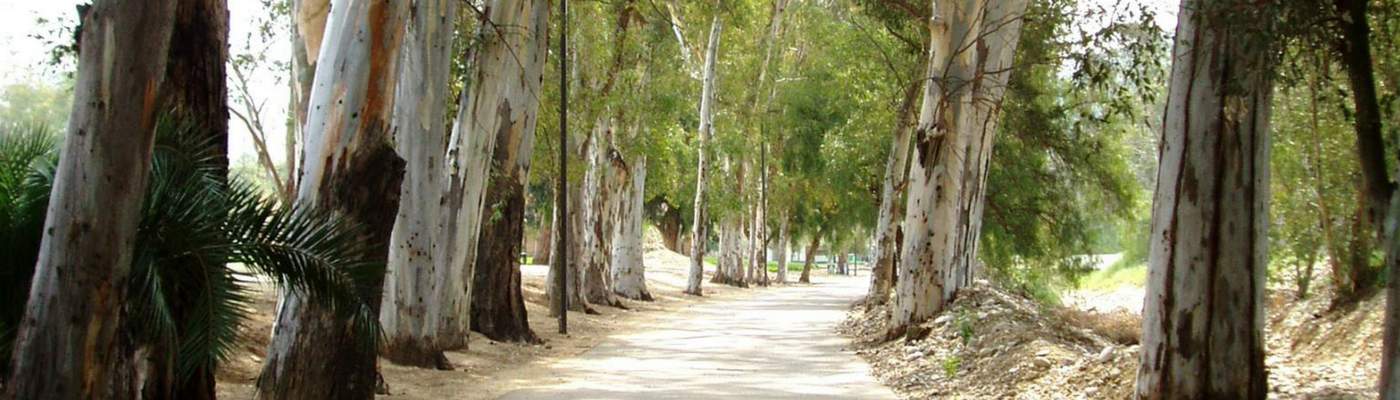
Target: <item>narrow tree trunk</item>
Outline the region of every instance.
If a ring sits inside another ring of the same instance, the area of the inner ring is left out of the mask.
[[[798,282],[809,284],[811,283],[810,276],[810,272],[814,266],[816,254],[820,247],[822,237],[822,233],[819,232],[813,236],[805,255],[805,260],[801,274]]]
[[[789,220],[785,213],[781,217],[778,242],[778,261],[777,259],[778,270],[776,274],[776,282],[779,284],[787,284],[787,276],[788,260],[790,252],[789,239]]]
[[[716,16],[712,21],[706,53],[700,107],[700,122],[698,132],[698,156],[696,185],[696,198],[694,204],[694,213],[691,252],[691,264],[685,293],[698,296],[702,294],[703,270],[707,227],[706,212],[707,204],[705,196],[708,177],[709,150],[713,127],[713,104],[716,75],[716,62],[722,27],[720,18]]]
[[[1204,0],[1185,0],[1180,10],[1154,205],[1148,285],[1144,309],[1141,362],[1137,380],[1137,397],[1155,399],[1200,398],[1264,399],[1266,395],[1263,331],[1264,323],[1263,298],[1267,257],[1269,126],[1272,68],[1268,61],[1271,43],[1259,41],[1253,23],[1209,14],[1225,8]]]
[[[898,262],[897,243],[902,237],[901,225],[903,214],[903,195],[908,173],[908,158],[911,136],[916,124],[914,113],[924,81],[916,77],[906,89],[901,105],[882,184],[881,199],[876,231],[877,254],[872,269],[871,280],[867,300],[871,304],[885,304],[888,300],[893,286],[894,270]]]
[[[464,346],[461,333],[452,331],[460,317],[449,304],[461,301],[458,286],[449,282],[446,250],[452,247],[441,230],[445,189],[444,166],[442,162],[447,153],[447,129],[442,122],[446,120],[456,3],[450,0],[414,0],[415,9],[408,27],[402,53],[397,97],[405,100],[394,103],[393,125],[399,154],[405,159],[407,170],[400,192],[401,202],[392,235],[380,320],[387,342],[382,354],[392,362],[421,367],[451,369],[443,351]]]
[[[387,263],[389,242],[397,210],[404,163],[391,147],[390,116],[394,106],[398,58],[408,3],[379,0],[336,0],[328,25],[312,92],[307,125],[304,172],[296,202],[302,205],[337,211],[366,226],[369,259]],[[372,399],[376,388],[376,349],[364,343],[373,342],[328,309],[310,302],[295,291],[286,291],[282,301],[264,369],[258,383],[260,399],[334,398],[343,399]],[[382,291],[374,289],[365,295],[372,315],[377,316]],[[377,281],[367,287],[378,288]]]
[[[541,223],[539,228],[538,228],[534,247],[531,251],[531,256],[533,259],[533,264],[540,265],[552,265],[551,254],[551,246],[549,241],[552,236],[552,224]]]
[[[6,399],[100,399],[135,398],[127,367],[132,356],[125,353],[119,328],[123,322],[122,307],[126,294],[136,232],[150,169],[155,122],[158,116],[157,101],[160,97],[177,2],[166,0],[127,2],[97,0],[82,17],[81,42],[72,113],[49,202],[45,229],[25,314],[16,337],[10,378],[4,390]]]
[[[553,216],[555,220],[551,229],[554,236],[550,239],[552,257],[562,257],[568,271],[566,275],[566,294],[569,311],[584,312],[590,314],[597,314],[588,304],[583,295],[583,269],[582,252],[583,244],[576,240],[571,241],[568,249],[558,249],[559,241],[557,235],[564,234],[573,234],[575,238],[582,237],[583,223],[581,216],[582,200],[580,185],[571,185],[568,197],[568,215],[559,216],[559,206],[554,208]],[[550,316],[557,316],[560,311],[556,285],[549,283],[546,287],[546,293],[550,303]],[[559,228],[559,218],[570,218],[568,226],[571,232],[562,232]],[[546,278],[546,282],[557,282],[554,268],[550,268]]]
[[[1366,0],[1339,0],[1335,2],[1341,16],[1339,20],[1342,27],[1338,44],[1352,93],[1352,98],[1355,111],[1354,126],[1357,137],[1357,153],[1363,180],[1362,190],[1365,213],[1362,236],[1355,239],[1363,246],[1362,253],[1370,253],[1371,247],[1369,238],[1381,238],[1387,205],[1396,189],[1396,185],[1388,176],[1385,157],[1385,145],[1370,42],[1371,36],[1368,15],[1370,2]],[[1373,272],[1369,257],[1360,257],[1350,264],[1351,270],[1346,278],[1348,285],[1339,288],[1339,297],[1352,298],[1371,286],[1378,275]]]
[[[682,228],[682,219],[679,208],[672,207],[668,204],[664,204],[665,209],[657,222],[664,246],[669,250],[679,253],[684,252],[681,240]]]
[[[490,25],[511,27],[513,34],[502,37],[494,32],[495,27],[483,26],[483,37],[495,38],[477,61],[481,67],[480,73],[473,78],[478,90],[473,98],[484,99],[494,95],[498,100],[483,105],[470,120],[462,119],[466,112],[459,114],[457,124],[460,135],[495,136],[490,163],[477,163],[482,169],[492,165],[490,196],[482,200],[475,219],[481,225],[479,237],[468,237],[478,247],[465,249],[463,261],[472,261],[475,266],[467,271],[473,282],[469,288],[480,287],[485,289],[470,297],[470,326],[490,339],[502,341],[538,342],[528,325],[519,266],[519,254],[523,235],[525,203],[524,189],[528,182],[529,169],[533,151],[545,60],[547,52],[548,2],[543,0],[515,1],[499,0],[490,6],[491,16]],[[467,182],[475,182],[476,172],[467,169]],[[472,186],[468,183],[466,193],[473,193]]]

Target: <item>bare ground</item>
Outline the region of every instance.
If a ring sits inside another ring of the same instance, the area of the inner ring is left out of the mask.
[[[1133,297],[1118,290],[1107,295],[1108,303],[1070,302],[1082,308],[1046,307],[981,282],[961,294],[947,313],[925,324],[932,332],[926,339],[915,341],[883,341],[888,307],[854,306],[839,331],[851,338],[860,355],[872,364],[876,376],[903,398],[1088,399],[1131,398],[1138,361],[1137,331],[1141,294],[1136,294],[1138,306],[1125,310],[1125,298]],[[1302,302],[1286,289],[1269,291],[1267,341],[1270,399],[1374,399],[1381,341],[1383,296],[1371,296],[1352,307],[1328,312],[1330,295],[1320,294]]]
[[[391,395],[379,397],[398,399],[492,399],[521,386],[549,378],[547,365],[585,353],[614,333],[627,331],[660,317],[691,306],[746,296],[751,291],[706,283],[704,298],[682,295],[689,261],[685,256],[659,248],[649,241],[646,257],[648,288],[657,301],[650,302],[623,301],[628,310],[595,306],[602,315],[587,315],[570,311],[568,317],[570,335],[558,335],[555,318],[549,317],[543,288],[546,265],[526,265],[521,268],[530,326],[546,344],[536,345],[495,342],[473,332],[467,350],[447,352],[447,356],[457,369],[445,371],[400,366],[381,359],[380,366]],[[276,312],[276,293],[272,287],[261,287],[259,300],[255,304],[255,317],[243,330],[245,345],[218,371],[218,397],[225,399],[252,399]]]

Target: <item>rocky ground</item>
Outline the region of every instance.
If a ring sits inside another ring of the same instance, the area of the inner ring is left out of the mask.
[[[924,340],[884,340],[889,306],[854,305],[838,330],[852,339],[852,345],[873,367],[876,377],[906,399],[1119,399],[1131,397],[1138,360],[1137,332],[1140,321],[1136,311],[1116,307],[1083,308],[1049,307],[999,289],[982,281],[960,294],[948,312],[922,326],[931,332]],[[1374,398],[1378,370],[1383,298],[1375,295],[1349,308],[1329,312],[1325,295],[1299,302],[1291,292],[1280,290],[1269,293],[1267,339],[1271,399],[1351,399]]]

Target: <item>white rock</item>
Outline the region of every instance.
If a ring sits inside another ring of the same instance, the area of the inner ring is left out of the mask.
[[[1112,359],[1113,355],[1113,351],[1114,347],[1110,345],[1104,348],[1098,355],[1095,359],[1099,362],[1106,362]]]

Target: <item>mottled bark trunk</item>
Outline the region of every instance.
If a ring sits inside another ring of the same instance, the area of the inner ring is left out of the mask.
[[[400,192],[401,202],[392,235],[380,320],[387,342],[382,353],[386,359],[399,364],[446,369],[452,368],[442,351],[463,346],[465,336],[459,330],[461,316],[452,304],[462,302],[463,289],[449,280],[446,250],[454,246],[444,238],[444,205],[453,201],[445,190],[444,159],[447,153],[446,119],[449,94],[450,63],[455,27],[456,3],[450,0],[415,0],[402,51],[397,98],[404,100],[395,103],[393,126],[398,153],[405,159],[407,169]]]
[[[1269,187],[1269,123],[1271,90],[1270,41],[1260,42],[1249,21],[1225,19],[1224,8],[1203,0],[1185,0],[1180,9],[1153,211],[1148,283],[1144,306],[1141,362],[1137,379],[1137,397],[1149,399],[1205,398],[1262,399],[1266,396],[1263,331]]]
[[[652,301],[653,297],[648,291],[645,278],[644,249],[642,242],[643,218],[643,208],[646,172],[646,156],[639,154],[632,155],[629,162],[623,159],[619,157],[614,159],[619,163],[614,166],[616,173],[616,181],[621,189],[616,196],[618,200],[617,221],[614,226],[612,248],[612,289],[617,295],[634,300]]]
[[[915,78],[906,89],[901,105],[887,161],[881,194],[881,200],[876,229],[877,254],[873,264],[867,302],[871,304],[885,304],[889,299],[893,285],[894,271],[898,261],[897,243],[902,237],[901,230],[904,207],[903,196],[908,173],[908,157],[911,137],[916,124],[915,113],[924,80]]]
[[[582,236],[583,224],[581,210],[582,206],[580,185],[571,185],[568,194],[568,215],[563,216],[559,215],[559,206],[554,208],[553,216],[555,220],[551,229],[554,236],[550,240],[552,257],[562,257],[568,271],[566,275],[566,294],[569,311],[583,312],[591,314],[597,313],[588,304],[583,295],[583,259],[582,244],[577,240],[571,240],[568,249],[558,249],[559,242],[557,234],[572,234],[576,238]],[[546,287],[546,293],[550,303],[550,316],[557,316],[560,311],[556,285],[549,283]],[[559,218],[569,218],[568,224],[569,232],[562,232],[559,228]],[[546,282],[557,282],[554,268],[550,268],[546,278]]]
[[[397,210],[404,163],[393,150],[388,127],[395,102],[397,67],[408,3],[380,0],[337,0],[330,16],[314,84],[306,129],[305,162],[297,204],[337,211],[366,226],[369,259],[387,263],[389,242]],[[258,383],[259,398],[271,399],[331,398],[348,399],[371,399],[376,389],[376,348],[364,344],[372,342],[331,310],[309,301],[295,291],[286,291],[282,301],[264,369]],[[382,297],[381,282],[370,282],[364,296],[375,317]]]
[[[613,121],[605,118],[599,120],[586,143],[586,157],[588,164],[584,179],[585,223],[585,234],[580,237],[585,245],[584,296],[592,304],[615,306],[622,306],[613,294],[611,282],[611,250],[612,228],[615,218],[614,183],[610,178],[613,167],[609,154],[612,147]]]
[[[965,163],[963,158],[969,140],[964,133],[973,113],[971,82],[976,78],[974,64],[977,48],[971,45],[980,23],[981,0],[950,0],[934,3],[934,9],[937,15],[931,27],[931,55],[927,74],[930,78],[925,88],[908,184],[908,197],[904,222],[904,242],[897,274],[897,292],[890,333],[891,337],[908,334],[916,339],[924,334],[917,326],[943,310],[949,300],[946,294],[956,290],[956,286],[948,281],[949,270],[954,267],[956,231],[962,219],[957,212]]]
[[[799,278],[799,283],[811,283],[810,277],[810,273],[814,265],[817,251],[819,250],[822,238],[822,233],[818,233],[812,237],[811,241],[806,251],[803,268]]]
[[[698,132],[698,154],[697,171],[691,251],[691,265],[689,270],[687,287],[685,293],[698,296],[702,294],[703,269],[707,231],[707,213],[706,188],[708,177],[710,143],[713,127],[713,104],[716,75],[716,63],[722,27],[720,18],[716,16],[712,21],[706,53],[703,76],[702,93],[700,104],[700,122]]]
[[[217,149],[217,163],[226,173],[229,161],[227,157],[229,112],[227,104],[226,63],[228,56],[228,32],[229,20],[226,0],[190,0],[178,2],[175,14],[175,22],[168,50],[169,55],[161,94],[165,109],[174,110],[211,137]]]
[[[120,330],[136,232],[149,175],[155,124],[158,113],[177,1],[147,1],[136,3],[99,0],[82,16],[81,44],[72,112],[47,211],[44,233],[25,313],[15,341],[11,375],[5,388],[5,398],[30,399],[48,398],[95,399],[134,398],[129,342]]]

